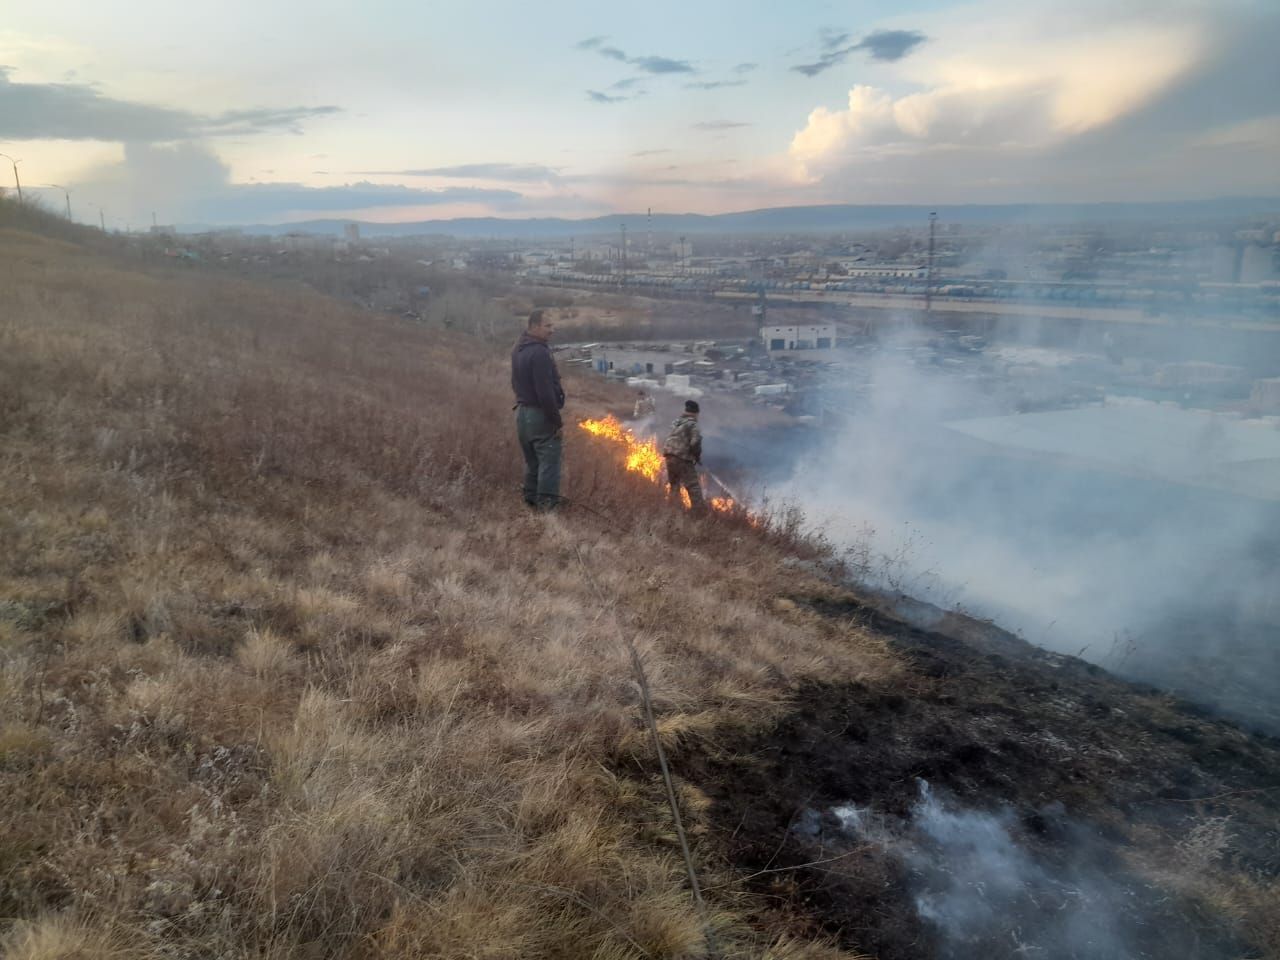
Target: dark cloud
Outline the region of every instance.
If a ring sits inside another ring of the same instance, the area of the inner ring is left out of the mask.
[[[513,190],[472,187],[421,189],[408,186],[376,184],[365,181],[332,186],[314,187],[288,182],[231,183],[228,167],[206,146],[192,142],[170,145],[128,144],[123,162],[103,168],[94,175],[76,184],[76,193],[106,208],[111,216],[139,220],[155,209],[171,222],[252,223],[373,208],[432,206],[466,202],[481,203],[507,210],[518,208],[524,197]]]
[[[67,83],[23,84],[10,82],[7,68],[0,67],[0,137],[17,139],[169,140],[190,136],[197,123],[196,116],[182,111],[112,99],[101,95],[88,85]]]
[[[830,53],[824,54],[816,61],[804,64],[797,64],[790,68],[793,72],[797,72],[810,77],[815,76],[845,61],[851,52],[850,47]]]
[[[739,74],[743,74],[751,72],[758,69],[759,64],[752,62],[742,62],[733,67],[733,72]]]
[[[591,50],[604,57],[634,66],[644,72],[657,75],[667,74],[696,73],[696,68],[688,61],[658,55],[638,56],[630,56],[623,50],[615,46],[602,46],[605,36],[589,37],[575,45],[578,49]]]
[[[478,163],[426,168],[367,171],[352,171],[352,175],[407,176],[417,176],[500,181],[507,182],[539,182],[556,179],[557,171],[553,168],[539,164],[520,164],[497,162],[493,163]]]
[[[752,126],[751,122],[721,121],[702,121],[692,125],[693,128],[702,131],[720,131],[737,128]]]
[[[92,85],[69,83],[29,84],[10,81],[7,68],[0,67],[0,136],[15,139],[50,139],[149,142],[171,141],[210,136],[240,136],[269,131],[299,131],[304,121],[340,112],[334,106],[240,109],[210,116],[177,109],[120,100],[102,95]]]
[[[922,32],[911,30],[874,31],[853,47],[852,50],[866,50],[872,59],[882,61],[894,61],[904,58],[928,38]]]
[[[696,73],[695,69],[688,61],[678,60],[660,56],[643,56],[630,58],[627,62],[646,72],[654,74]]]
[[[683,85],[687,89],[711,90],[726,87],[734,87],[746,85],[747,81],[739,79],[738,80],[704,81],[693,81]]]
[[[815,76],[844,62],[855,52],[865,51],[872,60],[891,62],[902,59],[928,38],[922,32],[911,30],[874,31],[855,44],[838,45],[848,39],[849,34],[836,34],[824,32],[819,41],[823,51],[816,61],[792,66],[791,70],[810,77]],[[839,40],[835,45],[831,40]]]

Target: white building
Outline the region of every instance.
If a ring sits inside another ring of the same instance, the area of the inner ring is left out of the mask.
[[[837,327],[833,324],[811,324],[809,325],[768,325],[761,327],[760,336],[765,347],[770,353],[809,350],[829,351],[834,347]]]
[[[841,266],[849,278],[870,279],[925,279],[927,274],[926,266],[919,264],[902,264],[892,263],[884,264],[866,263],[862,261],[842,261]]]

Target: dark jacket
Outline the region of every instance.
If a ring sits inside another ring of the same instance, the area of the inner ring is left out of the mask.
[[[512,374],[512,385],[517,405],[540,408],[548,421],[558,429],[563,425],[560,410],[564,407],[565,396],[554,360],[547,344],[525,332],[514,347],[511,358]]]

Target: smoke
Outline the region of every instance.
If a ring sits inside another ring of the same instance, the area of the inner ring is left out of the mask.
[[[1273,576],[1280,557],[1280,504],[1230,492],[1241,486],[1265,486],[1276,470],[1256,484],[1257,448],[1275,457],[1280,435],[1196,411],[1118,397],[1066,404],[1074,409],[1010,415],[1010,410],[1045,391],[1071,392],[1070,379],[1045,366],[1027,370],[990,350],[981,356],[949,357],[916,338],[890,343],[840,375],[841,386],[828,389],[827,404],[850,413],[821,453],[798,462],[778,493],[797,502],[836,544],[851,550],[861,577],[873,584],[989,618],[1031,641],[1182,692],[1270,729],[1280,727],[1270,692],[1280,678],[1280,609]]]
[[[1161,954],[1162,941],[1177,942],[1176,917],[1171,927],[1161,915],[1162,895],[1128,873],[1107,852],[1104,844],[1080,824],[1066,817],[1060,804],[1050,804],[1030,819],[1039,826],[1040,836],[1030,836],[1024,821],[1007,808],[994,813],[960,808],[939,796],[921,780],[919,798],[905,819],[854,806],[833,809],[844,835],[875,847],[903,863],[917,914],[937,935],[937,955],[944,960],[969,960],[974,957],[1029,957],[1045,960],[1129,960]],[[1219,956],[1216,946],[1204,944],[1183,956]]]

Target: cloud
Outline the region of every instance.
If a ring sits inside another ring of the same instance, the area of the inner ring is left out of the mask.
[[[486,180],[505,182],[540,182],[557,179],[557,169],[540,164],[493,163],[476,163],[437,167],[391,170],[363,171],[351,171],[355,175],[435,177],[459,179]]]
[[[376,184],[365,181],[317,188],[292,182],[232,183],[228,167],[204,144],[186,142],[168,146],[145,144],[127,144],[123,162],[99,170],[75,185],[76,193],[104,207],[110,216],[140,221],[155,209],[169,222],[247,223],[269,222],[357,210],[478,203],[501,209],[517,209],[524,197],[513,190],[475,187],[450,187],[442,189],[421,189],[407,186]]]
[[[882,30],[869,34],[857,43],[847,44],[850,34],[823,31],[819,41],[822,52],[816,61],[792,66],[790,70],[812,77],[843,63],[855,52],[864,51],[875,61],[892,62],[902,59],[928,38],[923,33],[913,30]]]
[[[586,97],[592,102],[600,104],[612,104],[625,101],[632,98],[624,95],[610,95],[599,91],[591,90],[586,90]]]
[[[272,130],[282,130],[293,133],[301,133],[303,121],[340,113],[340,109],[333,106],[315,107],[265,108],[230,111],[206,118],[195,130],[198,135],[215,136],[244,135]]]
[[[669,148],[659,148],[657,149],[650,149],[635,151],[630,155],[634,157],[643,157],[663,154],[672,152]]]
[[[1280,188],[1280,169],[1274,162],[1274,139],[1211,136],[1213,131],[1280,116],[1273,94],[1280,77],[1272,51],[1280,41],[1280,9],[1245,4],[1226,9],[1188,3],[1165,9],[1168,15],[1155,19],[1152,6],[1120,14],[1100,0],[1084,0],[1069,17],[1047,0],[987,0],[981,6],[929,23],[933,56],[900,67],[894,91],[864,84],[852,86],[842,107],[815,106],[791,140],[788,154],[797,180],[821,187],[826,196],[870,196],[889,202],[920,198],[920,184],[931,184],[931,200],[1000,201],[1031,199],[1167,198],[1253,191],[1269,193]],[[904,46],[896,41],[881,45],[881,53],[896,53]]]
[[[648,73],[657,74],[696,73],[695,68],[687,61],[658,56],[631,57],[627,62]]]
[[[844,46],[850,37],[850,34],[846,32],[838,32],[831,28],[824,28],[820,30],[820,44],[823,50],[832,50]]]
[[[736,65],[732,68],[734,73],[743,74],[751,72],[758,69],[759,64],[752,62],[744,62]]]
[[[751,122],[723,121],[703,121],[692,124],[692,128],[702,131],[720,131],[737,128],[752,126]]]
[[[695,81],[684,84],[685,89],[712,90],[727,87],[734,87],[746,85],[747,81],[743,80],[722,80],[718,81]]]
[[[637,77],[631,77],[622,79],[610,85],[610,89],[621,90],[631,89],[641,82],[643,78]]]
[[[331,187],[311,187],[295,183],[226,184],[214,197],[205,197],[207,214],[237,222],[247,222],[257,218],[297,213],[325,213],[356,209],[451,204],[465,202],[476,202],[506,206],[521,198],[521,194],[509,190],[463,187],[453,187],[436,190],[424,190],[401,185],[382,185],[363,181]]]
[[[887,30],[872,32],[851,49],[867,51],[873,60],[892,62],[902,59],[928,38],[922,32],[911,30]]]
[[[239,109],[211,115],[111,98],[100,93],[93,85],[73,83],[27,84],[10,81],[6,67],[0,67],[0,137],[15,139],[45,139],[159,142],[210,136],[241,136],[274,131],[299,132],[303,122],[340,112],[335,106]]]
[[[608,38],[604,36],[594,36],[575,44],[576,48],[595,52],[604,57],[633,66],[644,72],[655,75],[676,74],[693,74],[698,71],[689,61],[656,55],[638,56],[630,56],[623,50],[615,46],[602,44]]]

